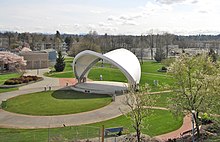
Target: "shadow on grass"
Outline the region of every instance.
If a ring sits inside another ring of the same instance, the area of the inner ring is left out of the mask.
[[[53,92],[52,92],[51,96],[56,99],[92,99],[101,98],[105,98],[110,97],[109,95],[97,94],[93,94],[78,92],[71,90],[57,90]]]

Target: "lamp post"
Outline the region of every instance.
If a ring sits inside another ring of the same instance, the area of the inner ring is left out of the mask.
[[[195,121],[194,114],[197,112],[194,110],[191,111],[192,115],[192,142],[195,142],[194,137],[194,123]]]

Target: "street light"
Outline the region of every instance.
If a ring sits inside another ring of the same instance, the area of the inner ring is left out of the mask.
[[[195,142],[194,137],[194,123],[195,121],[194,114],[197,112],[194,110],[191,111],[192,115],[192,142]]]

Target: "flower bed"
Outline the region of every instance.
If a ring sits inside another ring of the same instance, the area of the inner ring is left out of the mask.
[[[11,78],[5,81],[3,85],[2,84],[1,88],[6,88],[17,87],[25,85],[29,83],[31,83],[43,80],[43,78],[41,77],[36,76],[32,76],[28,75],[30,76],[21,76],[17,78]]]

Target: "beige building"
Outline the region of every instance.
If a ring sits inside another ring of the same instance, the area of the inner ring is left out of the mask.
[[[27,62],[26,69],[37,69],[48,68],[49,63],[47,62],[49,62],[48,59],[48,53],[43,51],[30,51],[28,52],[20,52],[20,56],[23,56],[24,58]]]

